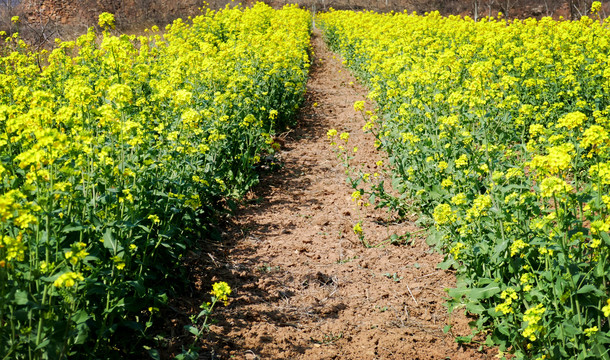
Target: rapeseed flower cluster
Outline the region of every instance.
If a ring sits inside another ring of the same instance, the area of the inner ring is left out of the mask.
[[[516,291],[512,288],[508,288],[502,292],[499,298],[504,299],[504,302],[496,306],[495,310],[504,314],[515,313],[512,307],[513,301],[518,300],[518,295]]]
[[[546,309],[542,304],[539,304],[534,307],[527,309],[524,314],[523,320],[527,325],[523,331],[522,330],[522,335],[527,338],[531,341],[535,341],[537,338],[536,334],[544,330],[544,327],[540,324],[539,324],[542,319]]]
[[[217,300],[222,301],[226,306],[228,303],[228,297],[232,292],[232,290],[229,285],[225,282],[217,282],[213,284],[213,288],[211,292],[211,293]]]
[[[53,282],[53,286],[57,288],[63,288],[61,287],[70,288],[78,284],[79,281],[83,281],[85,279],[84,278],[81,273],[71,272],[67,272],[62,274]]]

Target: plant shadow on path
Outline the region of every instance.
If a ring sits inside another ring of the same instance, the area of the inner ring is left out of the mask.
[[[421,238],[414,238],[411,245],[364,248],[352,231],[353,224],[362,221],[366,236],[373,243],[379,243],[391,234],[419,231],[413,221],[390,223],[382,221],[388,216],[383,210],[369,209],[362,213],[351,200],[352,189],[346,184],[345,170],[331,149],[325,132],[330,128],[351,133],[349,146],[359,147],[355,161],[369,167],[381,157],[373,147],[373,137],[360,131],[364,121],[353,109],[353,102],[365,99],[366,92],[325,46],[319,33],[315,32],[312,38],[315,53],[304,103],[295,129],[281,136],[282,147],[277,156],[282,165],[279,170],[262,172],[260,180],[241,206],[222,228],[222,242],[205,242],[204,250],[190,255],[184,262],[191,275],[191,287],[181,298],[173,300],[166,328],[170,333],[164,344],[166,357],[179,353],[182,346],[188,347],[190,338],[181,327],[190,323],[188,317],[199,312],[199,305],[209,300],[211,283],[224,280],[234,289],[229,306],[216,308],[212,317],[217,320],[201,344],[200,358],[207,359],[445,359],[491,359],[493,351],[478,352],[474,347],[458,346],[451,335],[443,333],[444,324],[451,324],[455,334],[467,335],[469,319],[462,314],[448,315],[444,306],[445,288],[455,286],[454,274],[435,268],[442,256],[432,251]]]

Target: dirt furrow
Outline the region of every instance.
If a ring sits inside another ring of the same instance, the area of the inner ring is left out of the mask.
[[[215,254],[210,254],[210,270],[200,269],[216,275],[210,281],[226,281],[234,288],[234,294],[228,307],[219,307],[213,316],[219,320],[213,327],[205,342],[214,358],[261,359],[485,359],[494,357],[456,344],[452,336],[441,331],[446,324],[452,324],[454,333],[468,334],[467,319],[462,315],[448,316],[444,305],[445,289],[456,285],[452,273],[436,269],[436,264],[443,259],[427,246],[423,238],[414,237],[410,245],[388,245],[372,248],[365,248],[351,229],[361,220],[367,241],[376,244],[392,235],[418,231],[413,222],[391,223],[383,210],[359,209],[351,198],[352,189],[346,184],[345,169],[332,151],[325,132],[331,128],[350,133],[349,148],[357,146],[356,162],[369,164],[373,173],[380,156],[373,147],[373,138],[360,131],[365,121],[353,108],[353,102],[364,100],[366,92],[342,65],[340,60],[326,48],[320,35],[317,31],[312,40],[315,53],[305,102],[297,129],[287,134],[279,156],[283,166],[280,170],[265,174],[250,196],[249,204],[238,210],[233,222],[223,237],[224,246]]]

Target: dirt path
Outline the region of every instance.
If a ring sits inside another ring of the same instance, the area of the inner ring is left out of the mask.
[[[358,212],[351,198],[351,189],[345,182],[345,170],[332,151],[326,136],[328,128],[351,132],[350,147],[359,146],[357,161],[373,164],[381,157],[374,150],[371,137],[362,133],[363,118],[353,110],[353,102],[364,99],[365,91],[325,46],[319,33],[313,35],[315,60],[311,70],[307,98],[298,127],[288,135],[279,157],[285,166],[281,170],[267,174],[253,191],[249,205],[239,210],[224,238],[226,245],[223,251],[209,257],[213,259],[208,272],[215,274],[211,281],[226,281],[235,289],[229,306],[218,308],[214,316],[219,320],[206,340],[212,358],[261,359],[489,359],[494,356],[458,346],[451,335],[444,334],[442,330],[447,323],[454,324],[454,332],[467,334],[467,318],[455,315],[451,319],[443,306],[444,289],[455,285],[454,275],[435,268],[442,257],[430,250],[422,238],[415,237],[411,245],[365,248],[352,231],[354,224],[362,219],[365,236],[373,243],[379,243],[393,233],[401,234],[418,230],[412,223],[384,224],[386,212],[367,209],[364,214]]]

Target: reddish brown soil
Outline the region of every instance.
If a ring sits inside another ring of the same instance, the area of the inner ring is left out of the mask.
[[[392,234],[418,233],[412,220],[400,223],[385,221],[390,217],[385,211],[365,208],[359,210],[351,198],[352,188],[346,184],[345,169],[332,150],[326,135],[329,128],[350,132],[349,147],[359,146],[356,162],[373,164],[382,157],[373,147],[373,138],[361,131],[364,120],[353,108],[353,102],[364,99],[366,92],[325,46],[317,32],[312,39],[315,57],[307,87],[307,96],[297,128],[286,136],[284,145],[278,156],[284,166],[279,170],[263,175],[261,182],[252,192],[249,203],[238,210],[224,236],[223,244],[198,262],[196,278],[203,298],[186,300],[176,305],[194,314],[199,303],[210,300],[208,292],[212,281],[226,281],[234,289],[229,306],[216,308],[214,315],[217,321],[203,341],[203,358],[234,359],[492,359],[497,351],[478,352],[475,347],[460,347],[452,336],[441,331],[446,324],[453,324],[453,334],[468,335],[467,317],[457,314],[449,316],[444,305],[445,289],[455,285],[454,274],[436,268],[442,257],[427,246],[423,238],[414,236],[410,245],[385,245],[369,248],[364,247],[352,230],[355,223],[362,220],[366,239],[373,244],[380,244]]]

